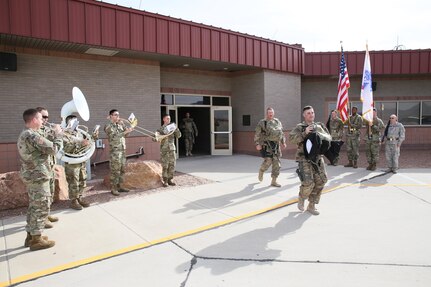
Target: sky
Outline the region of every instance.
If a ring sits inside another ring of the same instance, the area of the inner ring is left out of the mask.
[[[396,48],[401,49],[431,49],[431,0],[412,0],[408,1],[392,0],[363,0],[359,1],[317,0],[259,0],[155,0],[151,1],[143,0],[101,0],[110,3],[200,23],[281,42],[288,44],[302,44],[306,52],[340,51],[341,40],[345,51],[364,51],[367,43],[370,50],[392,50]]]

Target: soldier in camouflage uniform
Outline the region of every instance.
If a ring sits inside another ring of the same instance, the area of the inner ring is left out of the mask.
[[[51,141],[54,139],[52,130],[49,126],[49,114],[47,109],[43,107],[37,107],[36,110],[41,113],[42,117],[43,124],[41,128],[40,128],[38,132],[44,137]],[[49,158],[49,165],[52,175],[51,179],[50,180],[50,192],[51,196],[50,200],[50,204],[51,206],[54,200],[55,188],[55,174],[54,167],[56,163],[56,156],[54,155],[50,155]],[[45,228],[51,228],[54,226],[50,223],[59,221],[58,217],[52,216],[53,215],[48,215],[47,220],[45,224]]]
[[[254,142],[257,150],[261,152],[261,154],[264,159],[259,169],[258,180],[262,182],[264,173],[272,164],[272,170],[271,175],[272,179],[271,186],[280,187],[282,186],[277,182],[277,179],[280,173],[281,163],[280,159],[282,155],[281,150],[281,145],[284,149],[286,147],[286,143],[282,125],[280,121],[276,118],[273,117],[275,113],[273,108],[267,108],[265,119],[260,120],[255,130]]]
[[[289,134],[289,138],[290,142],[297,145],[296,160],[298,163],[297,173],[301,181],[301,184],[298,199],[298,208],[300,211],[304,211],[304,203],[307,198],[309,202],[307,209],[307,211],[314,215],[320,215],[315,206],[320,200],[321,193],[327,180],[327,175],[324,162],[322,155],[317,155],[316,161],[308,160],[305,158],[304,149],[304,141],[308,134],[315,132],[322,134],[326,134],[329,139],[330,137],[329,132],[323,123],[317,122],[316,124],[314,121],[315,116],[313,108],[310,106],[303,107],[303,113],[304,121],[296,126]]]
[[[195,137],[199,136],[198,135],[198,130],[196,125],[193,119],[191,118],[190,117],[190,113],[187,112],[185,115],[186,117],[181,121],[183,121],[182,125],[183,131],[182,135],[184,138],[186,154],[186,156],[190,156],[194,155],[192,153],[193,145],[195,141]]]
[[[385,154],[388,168],[385,172],[390,172],[397,173],[397,169],[399,168],[398,161],[400,153],[400,147],[405,138],[405,129],[403,125],[398,122],[398,117],[394,114],[390,116],[390,119],[386,127],[383,140],[386,140],[385,147]]]
[[[27,187],[29,199],[29,205],[27,215],[27,223],[26,227],[27,235],[24,245],[32,251],[49,248],[55,245],[55,242],[42,235],[49,212],[50,208],[51,198],[50,181],[52,177],[52,173],[50,165],[50,156],[56,154],[62,147],[61,128],[57,125],[53,127],[53,142],[40,135],[39,129],[43,126],[42,114],[35,109],[29,109],[22,113],[26,128],[21,133],[17,142],[17,147],[21,162],[21,178]]]
[[[83,206],[85,208],[90,206],[90,204],[82,198],[83,193],[86,186],[87,174],[86,165],[86,161],[79,163],[67,163],[66,161],[64,165],[66,177],[68,184],[69,199],[71,200],[70,205],[71,208],[77,210],[82,210]],[[91,143],[78,129],[71,129],[66,132],[63,137],[64,153],[75,154],[84,147],[90,145]],[[66,125],[70,126],[72,122],[77,120],[77,117],[73,115],[69,115],[66,119]],[[98,136],[97,131],[96,134],[92,135],[92,139],[96,140]]]
[[[338,112],[337,110],[333,110],[332,109],[331,114],[326,126],[332,138],[332,141],[342,141],[344,133],[344,124],[342,120],[338,117]],[[339,153],[334,159],[332,163],[335,167],[338,163],[339,159]]]
[[[352,107],[352,114],[349,118],[347,122],[348,127],[346,138],[347,152],[349,163],[343,167],[349,167],[358,168],[357,163],[359,156],[360,134],[360,130],[362,126],[363,121],[361,116],[357,114],[357,107]]]
[[[125,137],[134,129],[128,128],[120,118],[118,110],[114,109],[109,112],[110,122],[106,125],[104,129],[106,134],[107,134],[110,147],[110,167],[111,173],[110,177],[111,187],[111,193],[116,196],[118,196],[120,192],[129,192],[129,190],[125,188],[121,187],[123,180],[125,170],[126,160],[126,144]]]
[[[160,142],[160,151],[162,166],[162,183],[164,187],[168,187],[168,185],[175,186],[175,182],[172,181],[174,176],[176,161],[176,152],[175,139],[181,137],[181,132],[177,127],[176,130],[170,135],[164,138]],[[168,134],[167,129],[166,131],[166,126],[170,124],[171,119],[169,115],[163,115],[163,124],[157,131],[160,135],[164,135]]]
[[[368,132],[365,138],[366,152],[367,159],[369,166],[365,169],[373,171],[376,170],[376,166],[379,159],[379,157],[381,134],[385,127],[383,121],[377,117],[377,112],[375,108],[373,110],[373,120],[368,123],[367,131]]]

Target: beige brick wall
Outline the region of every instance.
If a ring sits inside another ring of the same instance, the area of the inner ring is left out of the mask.
[[[296,125],[301,119],[300,117],[302,108],[301,105],[301,77],[297,75],[269,71],[265,71],[264,76],[265,98],[265,105],[264,110],[268,107],[273,107],[275,111],[275,116],[282,122],[284,130],[290,129]]]
[[[264,99],[264,78],[263,73],[261,70],[260,72],[232,77],[232,97],[231,101],[232,107],[233,127],[233,131],[254,131],[256,125],[263,115]],[[251,126],[242,126],[242,119],[243,115],[251,115]]]
[[[84,94],[88,103],[90,111],[90,121],[81,123],[87,125],[91,128],[96,124],[104,125],[110,109],[115,108],[119,109],[121,116],[127,118],[132,111],[148,129],[155,130],[159,125],[160,110],[153,107],[158,107],[159,103],[160,80],[159,75],[159,66],[143,65],[136,65],[123,63],[55,57],[51,57],[36,55],[18,54],[18,72],[1,72],[0,90],[2,101],[2,110],[0,117],[1,142],[15,142],[23,125],[22,114],[25,109],[43,105],[50,111],[50,122],[60,123],[60,112],[64,103],[72,100],[72,89],[75,85],[80,88]],[[101,137],[106,136],[101,132]]]
[[[84,59],[69,57],[56,57],[31,54],[17,53],[18,63],[18,72],[8,72],[0,71],[0,93],[2,101],[0,117],[0,145],[8,147],[0,150],[0,172],[15,170],[19,168],[18,157],[15,146],[20,132],[24,126],[22,114],[25,109],[44,105],[50,112],[50,121],[54,123],[60,123],[60,112],[63,105],[72,99],[72,89],[75,85],[80,88],[84,94],[88,103],[90,111],[90,121],[81,123],[92,129],[97,123],[102,126],[100,136],[103,140],[106,136],[102,129],[107,120],[106,118],[110,109],[117,108],[123,117],[127,118],[132,111],[139,118],[139,124],[150,130],[156,130],[160,125],[160,111],[159,107],[160,95],[160,69],[158,65],[150,65],[123,63],[117,61]],[[148,158],[159,159],[158,150],[159,144],[144,139],[141,134],[133,133],[129,139],[128,153],[135,153],[140,146],[144,146]],[[98,151],[97,160],[105,160],[108,148],[103,151]]]
[[[196,90],[211,91],[220,91],[227,92],[231,91],[231,80],[229,76],[224,72],[213,72],[197,71],[185,69],[175,69],[161,68],[160,73],[160,87],[163,88],[190,89]]]

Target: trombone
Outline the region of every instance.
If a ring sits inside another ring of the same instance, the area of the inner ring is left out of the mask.
[[[127,123],[127,125],[135,131],[142,134],[150,137],[154,140],[158,142],[171,135],[175,132],[176,128],[176,124],[174,129],[173,127],[172,130],[166,134],[163,134],[163,135],[156,131],[157,132],[153,132],[149,130],[144,128],[137,125],[137,120],[133,122],[132,122],[128,119],[120,118],[120,121],[124,122],[122,123]]]

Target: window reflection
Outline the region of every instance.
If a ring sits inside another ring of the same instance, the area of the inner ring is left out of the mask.
[[[376,105],[378,116],[378,117],[382,119],[382,121],[386,124],[387,120],[388,122],[389,120],[390,115],[395,114],[396,116],[397,112],[396,107],[396,102],[385,102],[383,103],[377,103]]]
[[[215,134],[215,144],[214,148],[217,150],[218,149],[229,149],[229,134],[227,133],[223,133],[221,134]]]
[[[210,105],[210,97],[206,96],[200,96],[182,95],[176,95],[175,98],[175,104],[178,105]]]
[[[431,101],[425,101],[423,102],[422,103],[422,125],[431,125]]]
[[[214,131],[217,132],[229,132],[229,112],[225,110],[215,110],[214,113]]]
[[[173,105],[173,95],[171,94],[161,94],[161,105]]]
[[[420,103],[418,102],[399,102],[398,105],[398,121],[402,123],[404,125],[419,125]]]

